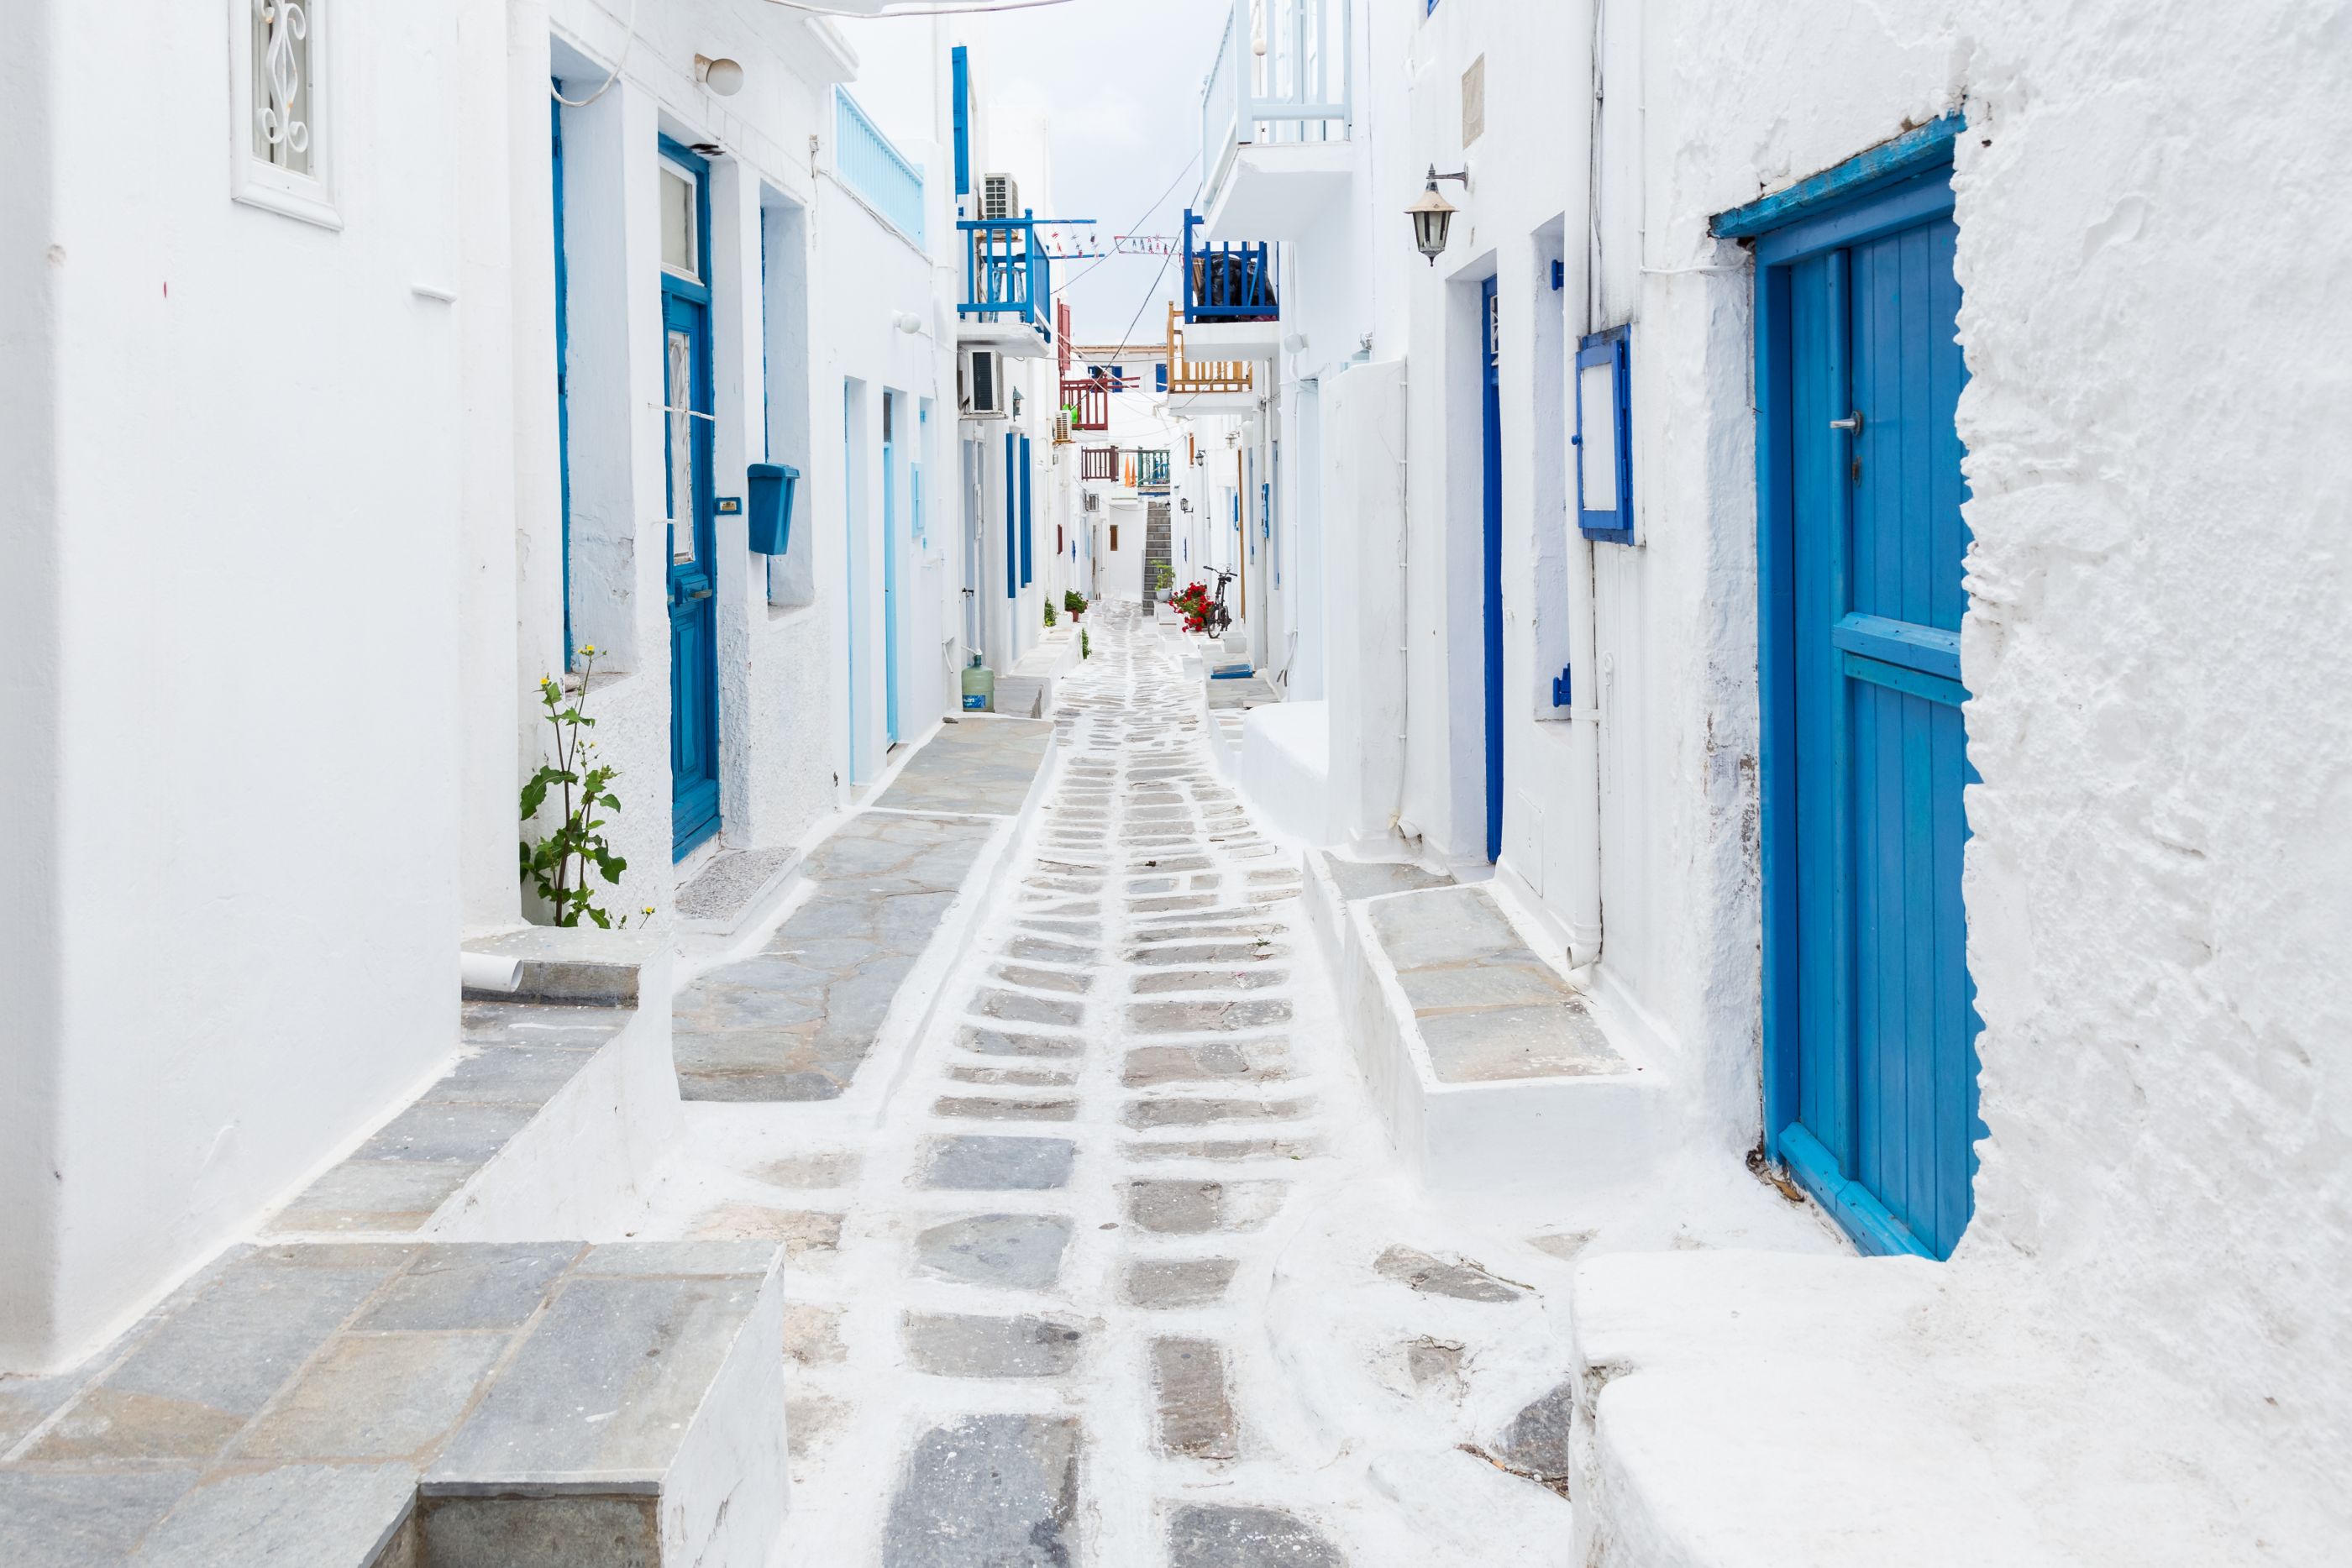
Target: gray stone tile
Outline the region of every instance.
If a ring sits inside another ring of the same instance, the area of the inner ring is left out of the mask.
[[[197,1478],[194,1469],[116,1470],[97,1474],[0,1469],[0,1563],[32,1568],[104,1568],[128,1562],[140,1542]]]
[[[971,1011],[980,1016],[1010,1021],[1075,1027],[1084,1020],[1084,1009],[1081,1003],[993,989],[982,991],[972,1004]]]
[[[583,1249],[578,1243],[446,1244],[428,1247],[365,1310],[352,1326],[362,1331],[439,1331],[519,1328],[541,1302],[548,1288]]]
[[[1496,1277],[1470,1262],[1448,1263],[1414,1249],[1399,1246],[1387,1249],[1373,1264],[1377,1272],[1418,1291],[1476,1302],[1503,1303],[1517,1301],[1528,1293],[1526,1289]]]
[[[428,1091],[421,1099],[440,1103],[492,1103],[539,1107],[559,1092],[585,1066],[593,1054],[553,1047],[481,1047]]]
[[[1484,886],[1440,888],[1376,902],[1368,906],[1373,929],[1388,956],[1400,971],[1436,965],[1458,964],[1486,957],[1531,956],[1513,926]]]
[[[419,1500],[415,1564],[422,1568],[583,1568],[658,1563],[661,1556],[656,1500],[652,1498],[576,1495],[548,1497],[426,1496]]]
[[[1072,1220],[1063,1216],[991,1214],[961,1218],[923,1230],[915,1240],[917,1270],[932,1277],[1004,1288],[1041,1290],[1052,1286],[1059,1276],[1063,1257],[1072,1232]]]
[[[1066,1123],[1075,1120],[1078,1103],[1073,1100],[1025,1100],[1010,1098],[951,1097],[940,1098],[932,1107],[932,1115],[942,1118],[1009,1122],[1045,1122]]]
[[[1081,1042],[1075,1038],[1006,1031],[970,1025],[959,1030],[956,1044],[963,1050],[989,1056],[1053,1059],[1076,1057],[1081,1050]]]
[[[1458,1342],[1440,1341],[1427,1335],[1402,1345],[1407,1373],[1416,1390],[1436,1388],[1458,1399],[1464,1388],[1463,1364],[1466,1345]]]
[[[886,810],[1012,815],[1024,804],[1051,738],[1051,724],[1006,716],[947,725],[910,758],[875,804]]]
[[[1275,1182],[1224,1183],[1146,1177],[1125,1183],[1125,1207],[1129,1220],[1146,1232],[1168,1235],[1192,1235],[1255,1229],[1269,1220],[1280,1207],[1284,1185]]]
[[[1168,1310],[1208,1305],[1223,1299],[1238,1267],[1236,1260],[1221,1258],[1130,1260],[1126,1269],[1123,1296],[1130,1304],[1147,1309]]]
[[[1139,995],[1192,992],[1237,992],[1274,988],[1286,984],[1290,977],[1286,971],[1270,968],[1251,969],[1172,970],[1133,976],[1130,989]]]
[[[1073,1167],[1076,1145],[1067,1139],[1008,1136],[959,1135],[930,1140],[922,1185],[934,1188],[959,1190],[1049,1190],[1067,1186]]]
[[[1528,955],[1525,959],[1486,958],[1457,965],[1431,967],[1399,972],[1400,984],[1415,1010],[1423,1015],[1437,1009],[1540,1006],[1563,1002],[1575,995],[1551,968]]]
[[[1164,1160],[1200,1159],[1228,1162],[1258,1159],[1300,1160],[1316,1153],[1318,1145],[1312,1139],[1213,1139],[1130,1143],[1123,1146],[1122,1156],[1131,1162]]]
[[[666,1471],[743,1323],[754,1309],[762,1281],[750,1277],[700,1278],[581,1276],[570,1280],[433,1467],[428,1480],[492,1483],[581,1477],[657,1477]]]
[[[26,1457],[44,1462],[116,1459],[202,1459],[217,1453],[407,1257],[406,1249],[384,1249],[378,1266],[307,1267],[262,1252],[241,1259],[207,1291],[171,1316],[53,1427]]]
[[[1625,1071],[1627,1065],[1589,1015],[1580,999],[1546,1007],[1509,1008],[1421,1016],[1415,1020],[1440,1082],[1496,1082],[1538,1077],[1602,1074]]]
[[[421,1454],[437,1444],[454,1427],[476,1391],[505,1350],[509,1336],[501,1333],[424,1333],[345,1335],[334,1340],[236,1444],[231,1462],[279,1465],[298,1461],[385,1460]]]
[[[1450,874],[1424,871],[1421,867],[1394,862],[1370,862],[1346,860],[1326,853],[1323,862],[1343,898],[1352,900],[1454,884]]]
[[[1122,1109],[1121,1122],[1129,1128],[1146,1130],[1168,1127],[1195,1127],[1226,1123],[1296,1120],[1311,1111],[1310,1101],[1267,1102],[1181,1097],[1167,1097],[1131,1101]]]
[[[1168,1529],[1169,1568],[1347,1568],[1347,1559],[1327,1537],[1292,1515],[1274,1509],[1217,1505],[1185,1504],[1173,1509]]]
[[[1287,1057],[1287,1048],[1279,1041],[1216,1042],[1194,1046],[1176,1045],[1138,1047],[1126,1053],[1121,1080],[1130,1089],[1167,1083],[1223,1082],[1269,1082],[1287,1076],[1284,1065]]]
[[[1048,1415],[974,1416],[924,1433],[909,1455],[889,1509],[881,1568],[1072,1568],[1078,1563],[1076,1521],[1079,1500],[1080,1429],[1076,1420]]]
[[[1041,1069],[983,1067],[950,1064],[945,1074],[954,1082],[982,1086],[1050,1088],[1071,1086],[1076,1081],[1075,1071]]]
[[[1561,1382],[1521,1409],[1495,1445],[1497,1458],[1567,1498],[1572,1462],[1570,1448],[1570,1427],[1575,1389],[1572,1382]]]
[[[792,864],[797,852],[790,847],[722,851],[675,896],[675,913],[688,919],[709,922],[732,922],[745,912],[751,902],[777,873]]]
[[[978,1315],[908,1313],[901,1329],[910,1362],[918,1370],[938,1375],[995,1378],[1059,1376],[1076,1366],[1084,1332],[1076,1322],[1031,1315],[1000,1317]]]
[[[1292,1019],[1292,1006],[1286,999],[1263,998],[1247,1000],[1132,1003],[1127,1008],[1129,1027],[1141,1033],[1159,1034],[1242,1031],[1286,1023]]]
[[[766,1239],[709,1239],[609,1242],[593,1246],[575,1268],[582,1276],[686,1276],[715,1279],[761,1278],[773,1267],[779,1249],[778,1240]],[[831,1221],[834,1234],[838,1236],[839,1215],[821,1217]]]
[[[1211,965],[1232,966],[1256,964],[1288,956],[1291,950],[1270,941],[1237,940],[1219,942],[1196,942],[1129,947],[1124,955],[1128,962],[1147,967],[1172,967]]]
[[[356,1151],[354,1159],[406,1162],[454,1163],[478,1166],[487,1163],[530,1120],[534,1109],[499,1104],[443,1104],[420,1102],[398,1115]]]
[[[1239,1453],[1238,1425],[1227,1393],[1224,1360],[1221,1347],[1209,1341],[1189,1338],[1161,1338],[1151,1343],[1150,1354],[1157,1404],[1157,1433],[1160,1448],[1171,1456],[1219,1460],[1236,1458]]]
[[[1092,988],[1092,977],[1087,974],[1059,970],[1047,970],[1022,965],[1006,964],[997,966],[992,972],[995,978],[1014,985],[1067,995],[1083,995]]]
[[[1101,955],[1100,948],[1024,936],[1009,942],[1004,951],[1009,958],[1025,961],[1080,965],[1098,962]]]
[[[314,1232],[412,1231],[425,1223],[478,1168],[470,1165],[353,1159],[331,1168],[270,1222],[270,1230]]]

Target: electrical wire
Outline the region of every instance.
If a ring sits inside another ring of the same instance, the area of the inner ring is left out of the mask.
[[[1071,0],[979,0],[964,5],[889,5],[879,11],[858,11],[815,4],[806,0],[764,0],[768,4],[806,14],[851,20],[884,20],[908,17],[973,15],[1023,10],[1067,4]]]
[[[1199,153],[1195,151],[1160,193],[1130,227],[1130,233],[1139,230],[1162,207],[1182,180],[1199,162]],[[1118,253],[1114,250],[1094,258],[1090,265],[1066,281],[1061,287],[1066,287],[1073,286]]]
[[[636,37],[639,0],[631,0],[630,10],[624,44],[620,55],[605,82],[585,99],[577,101],[564,98],[559,89],[551,81],[551,95],[558,104],[576,109],[585,108],[596,102],[614,85],[626,64]]]

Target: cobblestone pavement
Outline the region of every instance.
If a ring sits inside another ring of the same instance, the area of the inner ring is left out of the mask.
[[[782,1237],[789,1245],[793,1552],[797,1562],[890,1568],[1387,1568],[1565,1563],[1570,1507],[1546,1479],[1566,1475],[1566,1260],[1577,1239],[1427,1207],[1397,1178],[1339,1032],[1323,967],[1299,906],[1299,855],[1262,834],[1209,762],[1196,685],[1182,679],[1167,634],[1116,616],[1094,629],[1097,653],[1063,685],[1057,779],[991,888],[972,949],[955,957],[931,1025],[901,1061],[866,1063],[889,1084],[824,1105],[693,1105],[701,1159],[645,1223],[682,1235]]]

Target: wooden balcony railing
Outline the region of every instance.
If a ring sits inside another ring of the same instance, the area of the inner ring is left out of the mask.
[[[1114,447],[1099,447],[1088,446],[1081,449],[1081,479],[1091,481],[1116,481],[1118,477],[1118,450]]]
[[[1112,385],[1107,381],[1090,377],[1064,381],[1060,383],[1062,405],[1071,412],[1073,428],[1077,431],[1106,432],[1110,428],[1109,405]]]
[[[1254,392],[1254,367],[1249,361],[1192,361],[1186,359],[1183,347],[1183,319],[1180,308],[1172,300],[1168,307],[1167,342],[1168,387],[1171,397],[1218,393],[1249,393]]]

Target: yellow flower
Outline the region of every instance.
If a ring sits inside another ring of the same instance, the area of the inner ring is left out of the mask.
[[[644,906],[642,913],[646,915],[650,916],[654,915],[656,911],[654,906]]]

